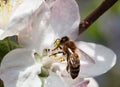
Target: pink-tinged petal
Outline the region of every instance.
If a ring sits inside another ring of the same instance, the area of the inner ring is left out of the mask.
[[[34,15],[33,14],[32,19],[27,26],[27,27],[22,30],[19,34],[18,40],[19,40],[20,45],[23,45],[21,46],[26,47],[38,50],[44,50],[42,49],[47,48],[51,46],[52,43],[53,45],[54,39],[54,33],[49,23],[50,13],[49,9],[46,4],[41,4],[41,5]]]
[[[79,86],[76,85],[78,84],[79,85],[79,83],[83,82],[83,79],[78,77],[79,78],[73,79],[69,76],[70,77],[65,76],[67,77],[63,76],[62,78],[64,82],[64,83],[67,87],[79,87]],[[80,87],[81,87],[83,86],[80,86]],[[69,73],[68,72],[68,74],[69,74]]]
[[[91,78],[84,78],[84,80],[80,82],[79,82],[72,86],[73,87],[99,87],[98,84],[95,79]]]
[[[21,86],[18,85],[20,84],[24,85],[22,87],[30,87],[25,85],[27,84],[27,83],[31,85],[33,86],[31,87],[36,87],[35,84],[38,84],[38,81],[40,81],[37,76],[41,71],[41,67],[40,69],[41,65],[36,63],[35,64],[34,56],[34,52],[26,49],[16,49],[10,52],[3,58],[0,69],[0,78],[3,80],[4,84],[5,87],[21,87]],[[28,81],[34,81],[33,80],[37,81],[33,83],[31,82]],[[40,86],[41,83],[39,83],[39,86]],[[34,86],[33,85],[34,83]]]
[[[82,61],[84,60],[81,60],[85,58],[80,57],[81,63],[80,72],[79,76],[82,77],[92,76],[96,76],[104,73],[111,69],[115,64],[116,62],[116,55],[113,51],[108,48],[101,45],[96,44],[94,43],[80,42],[76,42],[77,47],[83,51],[92,58],[95,62],[96,63],[90,63],[90,61],[88,60]]]
[[[66,87],[64,83],[61,79],[57,74],[51,72],[49,76],[49,77],[46,78],[45,81],[44,87]]]
[[[88,85],[90,81],[89,80],[85,80],[81,82],[80,82],[77,84],[72,87],[88,87]],[[93,87],[94,87],[94,86],[93,85]]]
[[[97,82],[94,78],[86,78],[84,79],[85,81],[88,80],[89,81],[89,85],[88,83],[87,87],[99,87],[98,83]]]
[[[51,11],[51,18],[50,22],[52,26],[52,29],[53,27],[55,34],[56,32],[56,37],[60,37],[58,38],[65,36],[67,36],[74,40],[78,37],[78,29],[80,21],[79,8],[75,0],[50,0],[52,4],[51,5],[51,9],[50,7]]]
[[[8,36],[16,35],[18,33],[28,25],[32,18],[32,17],[36,10],[38,10],[42,3],[43,5],[44,1],[45,0],[23,0],[19,6],[13,13],[10,18],[10,22],[9,22],[7,27],[6,28],[5,32],[0,36],[0,39],[3,39]]]

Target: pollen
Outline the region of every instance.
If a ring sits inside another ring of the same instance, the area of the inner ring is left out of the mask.
[[[12,7],[13,6],[9,3],[3,0],[0,0],[0,9],[1,11],[6,9],[7,10],[9,11]]]
[[[8,22],[10,17],[10,16],[15,9],[22,3],[21,0],[15,0],[14,2],[9,0],[0,0],[0,28],[4,28]]]
[[[60,43],[61,42],[57,39],[55,39],[54,43],[55,41],[54,46],[55,49]]]
[[[16,2],[17,4],[21,4],[23,2],[20,0],[16,0]]]
[[[53,54],[49,55],[49,59],[50,57],[51,59],[56,61],[61,62],[65,61],[66,56],[62,54],[56,53],[51,53]]]
[[[63,57],[61,57],[59,58],[60,62],[66,61],[65,60],[65,58]]]
[[[13,8],[13,4],[9,2],[11,0],[7,1],[9,0],[5,1],[7,0],[0,0],[0,10],[4,10],[11,11],[9,10]],[[23,2],[20,0],[15,0],[14,5],[15,6],[17,6],[21,4]]]

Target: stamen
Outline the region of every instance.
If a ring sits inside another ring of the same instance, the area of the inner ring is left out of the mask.
[[[61,55],[58,53],[51,53],[53,54],[49,55],[49,59],[50,57],[53,61],[54,60],[61,62],[65,61],[66,56],[62,54]]]
[[[16,2],[17,4],[21,4],[23,2],[20,0],[16,0]]]
[[[10,3],[3,0],[0,0],[0,10],[5,10],[5,8],[8,12],[12,7],[12,3],[11,5]]]
[[[10,0],[0,0],[0,27],[4,28],[8,22],[11,14],[22,2],[21,0],[15,0],[14,2],[10,2]]]
[[[66,58],[62,57],[59,59],[61,63],[62,62],[66,60],[64,59]]]
[[[43,49],[42,56],[46,56],[50,53],[50,49]]]

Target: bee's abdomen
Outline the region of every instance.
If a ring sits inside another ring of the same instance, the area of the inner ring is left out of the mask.
[[[70,66],[70,74],[73,79],[74,79],[78,76],[80,69],[80,65],[76,66],[77,67]]]

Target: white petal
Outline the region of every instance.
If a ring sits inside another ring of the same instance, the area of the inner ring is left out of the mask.
[[[32,65],[32,66],[28,68],[27,67],[25,71],[19,73],[18,79],[17,82],[16,87],[22,87],[20,86],[25,87],[37,87],[35,86],[40,87],[41,87],[41,81],[39,77],[38,78],[38,74],[41,72],[39,71],[41,66],[40,64],[34,64],[36,65]]]
[[[1,28],[0,30],[0,35],[4,32]]]
[[[10,22],[9,22],[7,27],[5,31],[0,37],[0,39],[4,39],[5,37],[15,35],[21,30],[27,26],[31,20],[32,17],[35,12],[44,1],[45,0],[33,0],[35,1],[31,0],[23,0],[21,4],[15,11],[12,15],[10,19]]]
[[[76,84],[80,83],[84,80],[81,78],[79,78],[73,79],[70,77],[62,77],[65,85],[68,87],[76,87]],[[68,72],[68,74],[69,74],[69,73]]]
[[[0,69],[0,77],[4,82],[4,86],[7,87],[19,87],[18,84],[20,84],[20,80],[22,83],[23,78],[25,83],[22,84],[25,84],[26,83],[27,85],[28,81],[32,81],[34,76],[34,80],[35,80],[37,84],[38,79],[37,74],[41,72],[40,69],[41,71],[40,67],[41,65],[36,64],[34,58],[34,52],[26,49],[16,49],[12,51],[7,54],[2,61]],[[26,86],[21,86],[24,87],[28,87]],[[32,82],[31,84],[33,85]]]
[[[65,36],[69,36],[70,38],[75,40],[77,38],[78,34],[78,29],[80,21],[79,9],[77,4],[75,0],[54,0],[54,2],[53,4],[53,0],[51,0],[52,5],[51,8],[51,22],[50,22],[52,26],[52,27],[54,30],[56,34],[56,36],[61,37]]]
[[[41,87],[41,83],[42,84],[40,79],[39,79],[38,75],[33,75],[35,76],[30,75],[30,76],[26,78],[22,77],[22,79],[18,79],[21,81],[18,81],[15,87]]]
[[[80,72],[80,76],[85,76],[83,77],[90,76],[94,76],[102,74],[108,71],[109,70],[115,65],[116,61],[116,55],[113,51],[108,48],[104,47],[104,46],[92,43],[81,42],[77,42],[76,44],[78,47],[78,48],[82,50],[90,56],[95,62],[95,64],[89,63],[89,62],[85,64],[82,64],[81,62]]]
[[[50,73],[49,77],[47,78],[46,78],[45,82],[44,87],[65,87],[64,83],[63,82],[58,75],[54,73]]]
[[[24,47],[32,48],[38,50],[39,50],[50,47],[51,43],[52,45],[54,41],[54,33],[50,25],[49,24],[50,12],[46,4],[42,4],[33,16],[31,21],[28,25],[24,30],[20,32],[19,37],[19,43]]]

